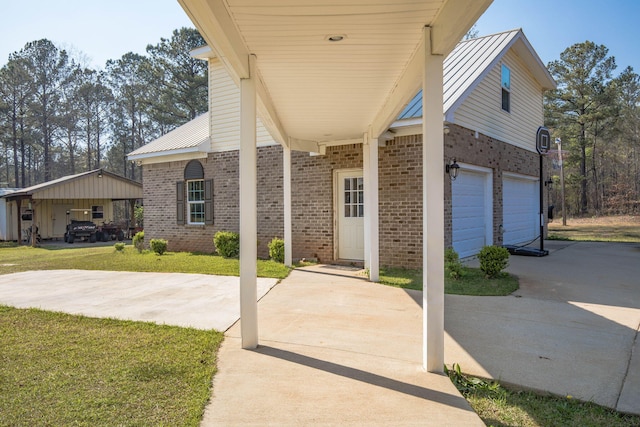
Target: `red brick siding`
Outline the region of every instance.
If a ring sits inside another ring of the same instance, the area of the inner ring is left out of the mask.
[[[168,246],[170,251],[199,251],[209,253],[214,251],[213,236],[218,230],[239,231],[239,161],[238,151],[210,153],[207,158],[199,161],[203,164],[205,179],[213,178],[214,225],[178,225],[176,219],[176,182],[183,180],[183,174],[187,161],[145,165],[144,170],[144,211],[145,237],[147,241],[153,238],[163,238],[168,240]],[[283,237],[283,194],[282,149],[278,146],[258,148],[258,252],[259,257],[268,257],[267,243],[275,236]]]
[[[333,147],[327,147],[325,156],[312,156],[304,152],[292,152],[292,233],[293,255],[294,259],[307,258],[315,258],[322,262],[332,262],[334,257],[334,171],[342,169],[362,168],[362,146],[358,144]]]
[[[181,181],[186,161],[144,166],[145,237],[150,238],[166,238],[169,242],[169,250],[213,252],[212,237],[217,230],[238,231],[239,224],[238,189],[238,151],[212,153],[202,162],[206,179],[214,178],[214,226],[180,226],[176,224],[175,182]],[[379,150],[379,196],[380,264],[389,266],[422,267],[422,135],[397,137]],[[294,259],[315,258],[322,262],[334,262],[334,174],[336,170],[362,168],[362,145],[327,147],[326,156],[312,156],[304,152],[292,152],[292,238]],[[502,244],[499,226],[502,222],[502,173],[506,171],[538,177],[538,155],[482,135],[476,137],[473,131],[454,125],[449,125],[450,133],[445,136],[445,161],[455,158],[460,162],[486,167],[493,170],[494,244]],[[267,243],[275,236],[283,237],[283,191],[282,150],[279,146],[258,148],[258,252],[260,257],[268,257]],[[451,246],[451,182],[445,178],[445,247]]]

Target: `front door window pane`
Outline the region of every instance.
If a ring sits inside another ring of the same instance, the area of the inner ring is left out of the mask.
[[[344,178],[344,209],[345,217],[364,217],[364,194],[363,177],[357,178]]]

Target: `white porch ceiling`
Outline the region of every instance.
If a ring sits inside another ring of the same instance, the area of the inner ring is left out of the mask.
[[[291,139],[319,143],[362,139],[364,133],[369,132],[375,137],[385,130],[420,87],[422,70],[420,57],[412,62],[421,45],[423,26],[432,26],[432,52],[446,56],[493,0],[328,0],[321,3],[309,0],[178,0],[214,52],[221,58],[236,82],[251,75],[259,77],[258,92],[261,116],[275,139],[287,145]],[[248,57],[251,53],[257,56],[257,70],[249,70]],[[327,38],[335,35],[344,36],[343,41],[331,42]]]

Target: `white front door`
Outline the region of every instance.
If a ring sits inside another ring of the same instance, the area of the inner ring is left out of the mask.
[[[336,174],[336,200],[338,245],[337,256],[338,259],[356,260],[364,260],[364,193],[363,174],[362,170],[351,170],[349,171],[338,171]]]

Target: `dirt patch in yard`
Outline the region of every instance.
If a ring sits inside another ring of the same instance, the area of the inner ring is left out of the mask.
[[[549,238],[560,240],[595,241],[626,242],[640,242],[640,216],[626,216],[611,216],[580,218],[569,218],[567,221],[567,226],[563,226],[561,218],[558,218],[549,224]]]

